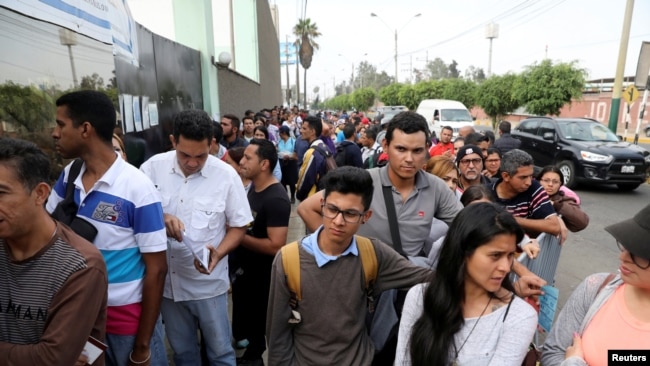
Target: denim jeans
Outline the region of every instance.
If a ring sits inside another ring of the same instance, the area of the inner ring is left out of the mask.
[[[228,314],[227,293],[218,296],[206,299],[176,302],[163,297],[161,308],[168,340],[174,352],[174,361],[176,366],[195,366],[201,364],[199,342],[197,332],[199,323],[206,346],[209,365],[236,365],[235,353],[231,343],[231,329]]]
[[[124,366],[128,365],[130,352],[132,351],[135,340],[135,335],[117,335],[106,333],[106,342],[108,346],[106,352],[106,366]],[[168,366],[168,363],[164,341],[165,336],[161,318],[159,317],[154,328],[150,344],[151,357],[150,362],[150,366]]]

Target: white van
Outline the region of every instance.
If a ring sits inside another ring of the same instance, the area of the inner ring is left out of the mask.
[[[474,121],[467,108],[460,102],[451,100],[433,99],[427,99],[421,101],[417,108],[416,112],[421,115],[426,119],[431,132],[435,132],[437,137],[440,137],[441,126],[449,126],[453,128],[453,133],[454,139],[458,134],[458,130],[464,126],[474,126]]]

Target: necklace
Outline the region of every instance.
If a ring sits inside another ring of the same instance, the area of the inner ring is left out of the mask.
[[[458,356],[460,352],[463,348],[466,343],[478,324],[481,318],[485,313],[494,295],[490,294],[488,301],[485,306],[483,310],[479,316],[476,322],[463,342],[460,347],[461,348],[456,349],[456,346],[454,342],[455,355],[454,362],[453,360],[452,366],[457,366],[458,364]]]

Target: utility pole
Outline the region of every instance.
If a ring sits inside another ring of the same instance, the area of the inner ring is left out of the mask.
[[[398,33],[396,28],[395,31],[394,35],[395,49],[394,53],[395,70],[395,83],[398,83]]]
[[[624,74],[624,70],[629,39],[634,4],[634,0],[627,0],[623,25],[623,28],[620,42],[618,60],[614,84],[612,92],[612,99],[608,125],[609,129],[616,134],[619,115],[622,91],[622,85]]]
[[[291,102],[290,100],[291,96],[290,89],[289,68],[289,51],[288,53],[289,45],[289,36],[287,35],[286,34],[285,53],[286,60],[285,63],[286,73],[287,83],[286,96],[287,104],[290,108]]]
[[[298,51],[296,53],[296,92],[297,104],[300,110],[300,91],[299,72],[299,67],[300,63],[298,58],[298,56],[299,58]]]
[[[492,46],[493,40],[494,38],[498,38],[499,28],[498,24],[492,23],[491,23],[486,26],[486,36],[489,40],[489,53],[488,66],[487,75],[488,79],[491,76],[492,72],[491,73],[492,65]]]

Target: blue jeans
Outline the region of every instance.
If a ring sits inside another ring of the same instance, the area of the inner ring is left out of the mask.
[[[108,346],[106,352],[106,366],[124,366],[128,365],[130,352],[132,351],[135,340],[135,335],[117,335],[106,333],[106,342]],[[151,357],[150,362],[150,366],[168,366],[168,363],[164,341],[164,330],[162,324],[161,318],[159,317],[154,328],[150,344]]]
[[[228,314],[227,293],[218,296],[207,299],[177,302],[163,297],[161,308],[161,312],[163,316],[168,341],[174,352],[174,361],[176,366],[194,366],[201,365],[199,342],[197,332],[199,324],[206,346],[209,365],[236,365],[235,353],[231,343],[231,329]]]

